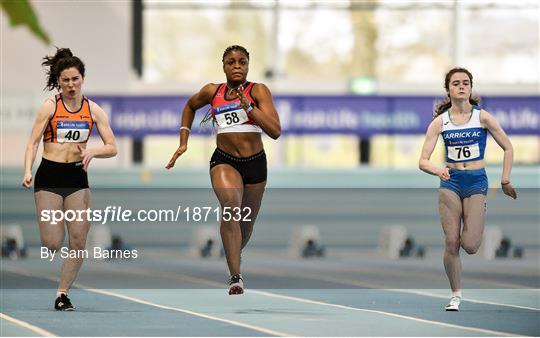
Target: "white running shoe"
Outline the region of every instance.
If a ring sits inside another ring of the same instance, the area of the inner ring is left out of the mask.
[[[448,305],[446,305],[445,310],[448,311],[459,311],[459,306],[461,301],[461,297],[457,296],[452,296]]]

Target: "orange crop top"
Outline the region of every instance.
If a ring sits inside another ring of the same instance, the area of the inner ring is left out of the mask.
[[[92,130],[94,122],[91,115],[89,101],[87,97],[83,96],[80,109],[75,112],[70,112],[64,104],[64,103],[60,93],[55,96],[56,106],[54,114],[50,119],[43,135],[43,142],[64,143],[85,143],[87,142]]]

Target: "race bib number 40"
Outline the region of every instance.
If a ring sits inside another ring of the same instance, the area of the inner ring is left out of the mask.
[[[480,157],[479,144],[475,142],[475,144],[464,146],[450,146],[446,149],[448,149],[448,158],[455,161],[464,161],[474,159]]]
[[[220,128],[225,128],[233,126],[242,124],[248,121],[249,119],[245,111],[238,102],[232,104],[218,107],[215,108],[215,118],[217,123]]]
[[[86,121],[58,121],[56,126],[57,134],[57,142],[62,143],[69,142],[76,143],[80,142],[84,142],[88,139],[89,133],[89,123]]]

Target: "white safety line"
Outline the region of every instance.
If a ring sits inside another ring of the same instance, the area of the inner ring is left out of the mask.
[[[208,319],[227,323],[233,325],[249,329],[273,336],[289,337],[295,335],[288,333],[282,332],[269,329],[249,324],[208,315],[201,313],[176,307],[167,306],[154,303],[133,297],[123,295],[119,293],[95,289],[78,283],[74,283],[73,286],[90,292],[114,297],[142,304],[159,308],[188,314]],[[60,279],[51,275],[30,273],[30,272],[18,269],[9,268],[4,270],[30,277],[38,278],[42,278],[58,282]]]
[[[348,306],[305,299],[305,298],[296,297],[277,294],[270,292],[255,290],[249,290],[250,293],[255,293],[269,297],[285,299],[300,302],[319,305],[332,307],[349,310],[366,312],[379,314],[424,323],[469,331],[491,335],[504,336],[516,336],[516,333],[509,333],[491,330],[452,324],[441,322],[422,319],[414,317],[396,314],[383,311],[366,309],[362,308]]]
[[[501,303],[483,300],[473,299],[465,296],[461,300],[468,302],[480,304],[484,304],[500,306],[510,307],[527,310],[536,311],[540,311],[540,308],[517,305]],[[404,290],[396,289],[388,289],[388,291],[397,292],[401,292],[415,294],[419,295],[432,297],[436,298],[449,299],[449,296],[440,295],[435,293],[423,291],[403,289]],[[537,295],[537,300],[540,295],[540,291]],[[538,291],[538,289],[526,289],[529,290],[534,290]]]
[[[347,285],[360,287],[364,287],[372,289],[377,289],[394,292],[401,293],[406,293],[445,299],[449,299],[449,295],[445,296],[434,293],[423,291],[412,290],[408,289],[385,289],[380,286],[378,287],[374,285],[351,279],[335,278],[326,276],[310,275],[305,274],[303,278],[313,279],[330,282],[343,285]],[[494,305],[515,308],[536,311],[540,311],[540,308],[531,307],[518,305],[495,302],[476,299],[473,299],[468,297],[464,297],[463,300],[472,303]],[[526,289],[533,291],[540,291],[537,289]]]
[[[445,299],[449,299],[449,296],[445,296],[429,292],[406,289],[386,289],[382,286],[351,279],[337,278],[310,273],[304,273],[298,274],[284,271],[283,273],[277,270],[273,270],[251,269],[249,271],[264,275],[273,276],[294,277],[329,282],[339,284],[386,291],[400,293],[406,293]],[[536,311],[540,311],[540,308],[496,302],[482,300],[465,297],[462,299],[468,302],[480,304],[494,305],[522,309]],[[176,276],[184,280],[198,283],[202,283],[211,286],[222,286],[222,284],[187,276]],[[540,292],[540,289],[525,289],[527,290]],[[170,274],[163,276],[171,278],[175,276]],[[140,273],[144,273],[141,270]]]
[[[414,317],[406,316],[380,311],[365,309],[351,307],[349,308],[365,311],[369,311],[391,315],[399,316],[400,317],[424,322],[437,323],[443,325],[450,325],[462,329],[481,330],[477,332],[492,334],[495,334],[505,336],[514,336],[517,334],[481,329],[472,327],[468,327],[421,319]],[[178,275],[167,273],[160,273],[161,277],[169,278],[173,279],[186,281],[216,287],[223,287],[223,284],[200,278],[183,275]],[[438,298],[446,299],[447,297],[433,293],[403,289],[380,289],[383,291],[387,291],[403,293],[409,293]],[[464,298],[465,301],[494,305],[512,307],[529,310],[540,311],[540,309],[531,307],[514,305],[477,300],[472,300],[468,298]],[[270,294],[281,297],[286,297],[298,299],[302,299],[304,298],[286,296],[266,291],[261,291],[248,288],[246,292],[253,293],[257,293],[265,295],[270,295]],[[131,273],[142,274],[147,275],[149,270],[142,268],[133,268],[131,267],[126,270]],[[319,280],[344,283],[341,280],[329,278],[327,279],[319,278]],[[326,304],[340,307],[341,305],[312,301],[321,304]],[[365,287],[365,283],[360,285],[361,286]],[[304,299],[306,301],[310,301],[312,300]],[[351,282],[355,281],[347,281],[347,283]]]
[[[374,313],[425,323],[491,335],[504,336],[520,336],[517,334],[459,325],[436,321],[434,321],[388,312],[355,307],[312,300],[304,298],[284,295],[266,291],[249,289],[245,292],[276,298],[287,299],[287,300],[320,305],[350,310]],[[159,276],[164,277],[193,282],[214,287],[222,287],[223,284],[201,278],[182,275],[183,276],[160,272]],[[148,302],[119,294],[109,294],[112,296],[123,298],[133,301],[158,307],[169,308],[161,305]],[[319,280],[335,282],[340,284],[357,285],[361,283],[350,280],[343,281],[338,279],[334,280],[330,278],[323,278],[320,276]],[[123,270],[133,273],[148,275],[148,269],[131,267]],[[76,286],[92,292],[108,294],[108,291],[97,290],[78,284]],[[409,290],[391,289],[380,289],[383,291],[388,291],[406,293],[414,293],[421,294],[418,292]],[[437,294],[425,293],[424,296],[440,298],[447,298]],[[504,306],[524,308],[538,310],[534,308],[521,307],[507,304],[495,304]],[[182,312],[198,315],[188,310],[178,309]],[[279,335],[291,336],[291,334],[286,334],[275,332]],[[36,274],[26,274],[29,276],[38,277]],[[474,302],[490,304],[489,302],[479,301]],[[220,318],[215,320],[227,321]],[[203,314],[197,314],[203,316],[208,316]],[[250,325],[248,324],[239,323],[243,325]],[[52,277],[43,277],[50,279]],[[365,284],[360,285],[365,287]]]
[[[162,305],[150,302],[140,299],[133,297],[123,295],[118,293],[84,287],[82,288],[87,291],[110,296],[134,302],[146,305],[168,310],[184,313],[200,317],[207,319],[218,321],[264,333],[270,335],[275,336],[286,337],[295,336],[291,334],[268,329],[262,327],[244,323],[232,320],[225,319],[213,316],[208,315],[201,313],[176,307]],[[80,283],[77,287],[81,287]]]
[[[0,319],[4,319],[31,331],[39,335],[39,336],[52,337],[56,337],[56,335],[46,330],[36,326],[29,323],[15,318],[10,316],[3,313],[0,313]]]

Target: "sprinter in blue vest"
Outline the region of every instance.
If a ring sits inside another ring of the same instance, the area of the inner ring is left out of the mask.
[[[478,107],[479,100],[472,97],[473,75],[465,68],[454,68],[446,74],[444,83],[448,98],[437,105],[434,118],[427,131],[418,166],[422,171],[440,177],[439,202],[439,212],[445,239],[445,247],[443,259],[444,265],[450,284],[452,292],[449,304],[444,308],[448,311],[458,311],[461,299],[461,263],[459,255],[460,246],[469,254],[476,253],[481,243],[485,220],[485,204],[488,187],[484,157],[487,133],[488,131],[504,151],[504,156],[501,186],[504,193],[514,199],[518,198],[510,180],[510,176],[513,159],[513,147],[508,137],[495,118],[488,112]],[[440,134],[443,138],[446,151],[446,167],[442,168],[432,163],[430,159]]]

